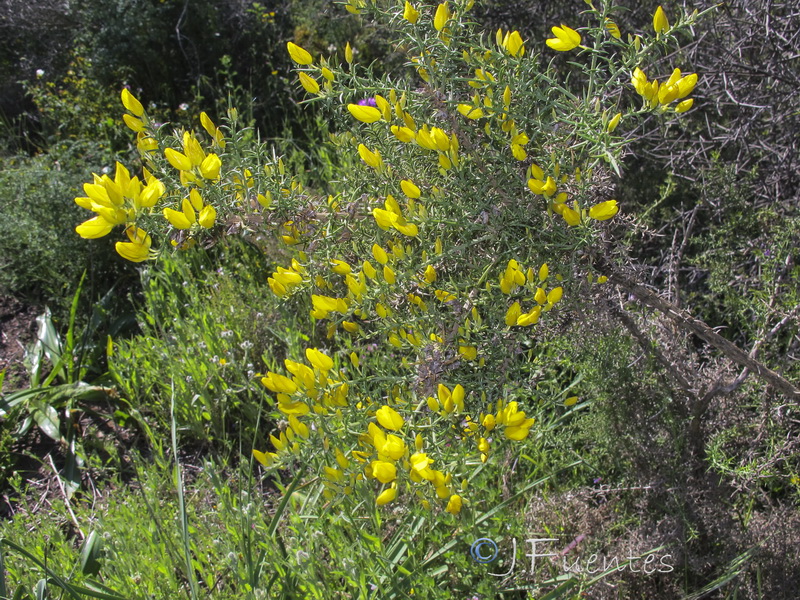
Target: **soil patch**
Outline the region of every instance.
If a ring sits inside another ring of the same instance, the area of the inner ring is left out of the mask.
[[[29,384],[28,376],[23,363],[25,349],[36,337],[36,325],[35,318],[41,312],[37,307],[26,304],[11,296],[0,295],[0,371],[6,370],[3,388],[5,392],[23,388]]]

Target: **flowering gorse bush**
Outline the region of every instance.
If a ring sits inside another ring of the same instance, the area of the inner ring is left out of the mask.
[[[402,499],[456,515],[481,498],[470,484],[537,436],[538,418],[577,404],[577,396],[565,397],[572,381],[542,380],[535,342],[558,324],[561,312],[578,309],[590,288],[607,280],[589,258],[621,208],[609,191],[641,117],[654,112],[667,117],[689,110],[697,76],[675,68],[662,84],[645,76],[658,55],[673,47],[676,33],[687,31],[699,15],[681,15],[672,26],[659,6],[650,32],[622,32],[614,22],[612,2],[589,3],[580,19],[552,27],[553,39],[527,39],[522,31],[501,31],[482,37],[470,18],[471,0],[433,4],[349,1],[347,10],[386,22],[397,35],[397,48],[408,55],[408,71],[377,78],[369,66],[358,64],[348,43],[342,56],[316,57],[290,41],[286,49],[298,68],[298,83],[335,124],[329,142],[334,152],[353,161],[323,193],[311,192],[262,146],[243,143],[233,108],[221,129],[203,112],[200,132],[158,128],[133,95],[124,89],[125,122],[134,132],[144,165],[140,179],[118,163],[114,177],[96,175],[77,202],[97,215],[76,228],[82,237],[103,237],[121,224],[129,240],[116,243],[118,253],[134,262],[156,257],[168,244],[183,249],[223,234],[233,220],[272,236],[284,247],[264,290],[308,315],[308,343],[302,354],[271,368],[261,379],[275,410],[269,446],[253,453],[266,469],[308,465],[331,501],[385,505]]]

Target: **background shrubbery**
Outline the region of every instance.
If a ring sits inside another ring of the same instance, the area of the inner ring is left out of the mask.
[[[574,282],[568,308],[548,313],[539,333],[519,342],[503,336],[490,349],[496,376],[515,381],[508,399],[518,399],[538,421],[523,451],[498,455],[495,477],[481,472],[469,518],[382,508],[359,513],[375,501],[370,495],[350,514],[340,514],[314,478],[295,463],[273,480],[263,478],[250,450],[271,450],[268,433],[288,428],[258,379],[311,347],[361,355],[362,371],[409,379],[400,350],[384,355],[383,330],[345,351],[329,339],[327,325],[308,319],[309,299],[277,299],[265,281],[293,255],[268,228],[279,223],[274,211],[224,221],[208,246],[166,256],[137,270],[117,256],[110,240],[81,240],[73,229],[88,214],[72,202],[84,182],[120,161],[140,174],[140,160],[120,119],[119,88],[128,84],[154,119],[197,130],[200,110],[223,125],[229,106],[238,106],[236,134],[248,149],[267,139],[284,155],[283,167],[301,185],[281,219],[325,207],[327,195],[354,192],[347,179],[363,169],[342,114],[298,104],[304,96],[285,50],[287,40],[341,63],[349,41],[362,72],[384,90],[415,76],[406,47],[387,45],[393,30],[326,2],[167,2],[96,2],[56,7],[13,1],[0,8],[0,136],[0,292],[29,304],[50,307],[63,340],[88,338],[70,370],[85,379],[56,378],[50,387],[14,395],[21,379],[7,376],[2,408],[3,487],[8,499],[2,536],[34,556],[4,545],[6,595],[31,593],[46,572],[36,559],[80,587],[93,578],[127,596],[266,597],[292,589],[300,597],[335,597],[343,589],[358,597],[435,596],[521,597],[561,586],[551,597],[619,597],[790,598],[799,585],[797,403],[689,331],[634,290],[631,281],[656,292],[676,310],[686,310],[790,382],[800,381],[797,153],[799,18],[791,3],[734,1],[713,11],[681,39],[682,48],[647,70],[664,78],[674,66],[700,74],[693,110],[660,126],[653,117],[629,132],[620,178],[603,181],[603,192],[618,199],[623,212],[579,253],[568,246],[536,262],[562,260],[563,274],[600,258],[620,276],[601,286]],[[560,571],[543,569],[533,578],[494,580],[468,556],[471,542],[480,536],[503,540],[557,536],[560,550],[583,535],[576,552],[612,556],[651,550],[672,555],[676,570],[668,576],[627,576],[589,585],[590,577],[541,585]],[[530,50],[542,51],[552,25],[587,26],[586,2],[559,3],[478,3],[471,16],[489,31],[518,29]],[[418,367],[418,380],[463,376],[472,403],[498,382],[457,365]],[[623,2],[613,16],[622,31],[650,31],[654,6]],[[312,243],[345,259],[365,254],[348,226]],[[480,250],[452,254],[436,268],[449,284],[476,266]],[[496,217],[497,198],[484,193],[451,205]],[[518,229],[532,256],[549,232]],[[355,88],[331,104],[340,107],[375,93]],[[573,71],[572,56],[558,54],[553,63],[561,76]],[[485,278],[493,284],[511,257],[506,255]],[[88,274],[71,320],[73,295],[84,270]],[[91,551],[100,557],[100,576],[83,560]],[[362,177],[358,193],[373,194],[377,183]],[[40,398],[59,408],[55,418],[41,406]],[[90,530],[99,533],[103,547],[88,544]],[[505,298],[479,307],[490,315]],[[341,208],[356,219],[358,202]],[[581,396],[576,407],[563,406],[572,394]],[[674,23],[677,6],[664,5]]]

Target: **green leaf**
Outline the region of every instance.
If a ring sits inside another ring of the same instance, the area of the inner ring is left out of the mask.
[[[63,350],[61,339],[52,322],[51,315],[49,308],[45,308],[44,313],[35,318],[38,325],[36,344],[40,345],[43,353],[53,366],[57,365],[60,361]]]
[[[47,580],[44,578],[38,581],[34,589],[34,594],[35,600],[47,600]]]
[[[58,413],[54,407],[36,400],[34,409],[31,414],[33,418],[43,433],[55,441],[60,442],[62,438],[60,431],[60,423]]]
[[[82,574],[91,576],[96,575],[100,572],[101,565],[99,561],[102,553],[103,545],[103,541],[102,537],[98,535],[96,531],[91,531],[81,547],[80,556],[80,566]]]

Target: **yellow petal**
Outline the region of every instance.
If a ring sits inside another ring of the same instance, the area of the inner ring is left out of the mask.
[[[403,18],[410,22],[410,23],[415,24],[419,17],[419,13],[410,2],[406,1],[404,7]]]
[[[287,49],[292,60],[300,65],[310,65],[313,61],[311,54],[301,47],[291,42],[287,42]]]
[[[320,92],[320,88],[318,82],[314,79],[305,73],[300,72],[299,75],[299,80],[302,86],[308,93],[313,94],[317,94]]]
[[[164,153],[166,158],[171,165],[175,168],[182,171],[187,171],[191,169],[192,163],[189,157],[171,148],[167,148]]]
[[[365,123],[373,123],[381,119],[381,111],[374,107],[354,104],[348,104],[347,107],[350,113],[358,120]]]
[[[667,32],[666,31],[670,28],[668,20],[664,11],[662,7],[659,5],[654,14],[653,21],[653,27],[656,34]]]
[[[84,222],[76,227],[76,231],[81,238],[88,239],[96,239],[104,236],[111,232],[115,224],[110,223],[101,216],[97,216]]]
[[[135,132],[142,132],[145,128],[143,121],[133,116],[128,114],[123,114],[123,120],[130,129]]]
[[[380,506],[384,505],[392,501],[396,498],[397,494],[397,488],[391,487],[383,491],[376,499],[376,505]]]
[[[616,200],[607,200],[609,201],[602,202],[595,205],[590,208],[589,213],[590,218],[601,221],[610,219],[617,214],[619,209]]]
[[[442,31],[445,26],[447,22],[452,16],[448,6],[448,2],[444,2],[437,7],[434,18],[434,28],[438,31]]]
[[[567,26],[562,24],[561,27],[556,26],[552,27],[552,32],[557,37],[546,40],[546,44],[551,48],[558,51],[569,51],[579,46],[581,42],[581,37],[579,33]]]
[[[121,93],[121,99],[124,107],[136,117],[141,117],[144,113],[144,108],[138,99],[126,88],[124,88]]]
[[[176,229],[188,229],[191,227],[191,223],[184,213],[170,208],[166,208],[162,211],[165,217]]]
[[[198,222],[203,228],[210,229],[214,225],[216,217],[216,209],[210,205],[205,205],[201,210],[198,217]]]

